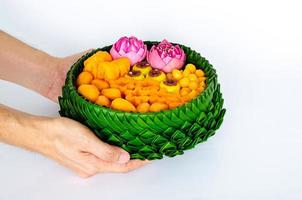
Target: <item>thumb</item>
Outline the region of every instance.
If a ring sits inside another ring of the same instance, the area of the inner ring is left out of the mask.
[[[109,162],[122,163],[126,163],[130,160],[130,156],[128,152],[116,146],[110,145],[101,141],[100,139],[95,136],[93,136],[93,141],[88,147],[88,151],[93,154],[100,159]]]

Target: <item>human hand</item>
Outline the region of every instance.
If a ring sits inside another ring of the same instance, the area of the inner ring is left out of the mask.
[[[128,172],[149,163],[151,161],[129,160],[130,158],[129,154],[121,148],[107,144],[98,139],[88,128],[75,121],[63,117],[49,120],[49,118],[40,131],[46,136],[45,140],[40,142],[43,145],[38,148],[38,151],[72,170],[81,177],[87,177],[92,176],[98,173],[109,172]]]
[[[87,53],[93,49],[88,50],[80,53],[65,57],[61,58],[57,58],[51,57],[53,58],[48,60],[51,71],[50,74],[54,74],[51,76],[47,76],[45,82],[49,83],[45,88],[44,94],[43,95],[55,102],[59,101],[58,100],[58,96],[60,96],[61,95],[62,87],[64,84],[67,73],[73,63],[75,63],[79,58]]]
[[[104,172],[127,172],[137,168],[149,162],[150,161],[133,160],[129,160],[130,157],[128,153],[121,148],[104,143],[95,136],[88,128],[77,122],[70,119],[61,117],[57,118],[41,117],[21,112],[7,107],[0,104],[0,134],[0,142],[3,142],[24,148],[44,155],[71,169],[81,177],[87,177]]]

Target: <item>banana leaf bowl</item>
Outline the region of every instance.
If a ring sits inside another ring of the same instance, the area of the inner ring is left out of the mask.
[[[197,52],[183,45],[180,45],[187,56],[186,63],[192,63],[198,68],[204,70],[206,77],[206,89],[194,99],[174,109],[150,113],[135,113],[118,111],[89,102],[78,93],[76,87],[76,78],[83,69],[83,62],[89,57],[99,50],[105,51],[109,51],[112,45],[96,49],[83,56],[75,63],[71,67],[67,75],[65,83],[62,89],[62,95],[59,99],[60,108],[59,115],[76,120],[90,128],[101,140],[110,144],[118,146],[129,152],[132,159],[151,160],[163,158],[164,155],[171,157],[183,154],[184,150],[192,149],[199,143],[206,141],[208,138],[214,135],[216,130],[221,126],[226,111],[223,107],[224,100],[220,91],[220,86],[217,79],[216,71],[208,61]],[[153,44],[158,44],[158,42],[145,41],[149,50]]]

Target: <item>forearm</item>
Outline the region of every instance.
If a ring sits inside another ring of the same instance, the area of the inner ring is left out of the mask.
[[[33,151],[37,151],[39,152],[42,147],[47,145],[45,140],[46,134],[41,134],[43,131],[43,126],[46,126],[46,121],[49,119],[42,117],[38,117],[9,108],[0,104],[0,142],[1,142],[17,146]]]
[[[0,30],[0,79],[6,80],[23,86],[36,91],[41,94],[45,96],[52,83],[48,77],[55,77],[56,70],[54,70],[55,64],[57,62],[57,58],[51,56],[46,53],[39,50],[35,49],[16,39]]]

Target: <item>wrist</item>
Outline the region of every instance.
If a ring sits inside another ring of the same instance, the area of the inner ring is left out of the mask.
[[[0,118],[1,122],[0,127],[0,141],[12,145],[21,147],[28,150],[37,152],[42,153],[44,147],[49,146],[48,141],[48,129],[46,128],[50,125],[51,118],[43,117],[39,117],[35,116],[12,109],[4,106],[0,106]]]
[[[48,95],[51,91],[54,82],[58,76],[58,71],[60,60],[59,58],[52,56],[43,52],[40,52],[39,59],[35,64],[35,65],[33,69],[37,77],[35,81],[36,85],[33,89],[35,90],[42,95],[46,97],[48,97]]]
[[[48,148],[49,150],[51,138],[51,129],[52,125],[51,125],[53,120],[52,118],[46,117],[31,116],[25,118],[23,123],[20,127],[26,127],[25,129],[27,130],[25,134],[27,138],[24,143],[24,148],[25,148],[31,151],[37,152],[45,155]]]
[[[44,60],[44,66],[46,66],[46,69],[42,75],[41,73],[40,85],[39,83],[40,87],[38,93],[51,100],[57,102],[58,98],[58,97],[61,93],[62,87],[65,81],[65,77],[67,73],[68,66],[63,62],[66,61],[62,58],[50,56],[48,55]]]

